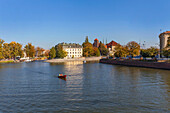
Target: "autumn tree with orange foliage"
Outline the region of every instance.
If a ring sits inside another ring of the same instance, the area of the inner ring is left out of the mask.
[[[18,56],[22,57],[23,55],[22,45],[13,41],[14,42],[9,43],[8,45],[10,50],[10,54],[9,58],[13,58],[14,59]]]
[[[133,41],[129,42],[128,42],[126,46],[129,54],[130,55],[133,57],[134,56],[140,55],[140,46],[137,42]]]
[[[44,56],[43,54],[43,50],[44,51],[46,50],[40,47],[37,47],[36,49],[36,53],[37,57]]]
[[[94,55],[93,45],[88,41],[88,36],[86,36],[86,39],[84,43],[82,44],[83,48],[83,56],[85,57],[89,57]]]
[[[115,51],[114,56],[117,57],[127,57],[125,56],[129,55],[128,50],[126,46],[123,46],[119,44],[115,47]]]
[[[95,56],[100,56],[100,52],[98,48],[97,47],[93,47],[94,55]]]
[[[34,46],[30,43],[29,43],[25,46],[25,50],[27,57],[35,57],[35,55],[36,51]]]

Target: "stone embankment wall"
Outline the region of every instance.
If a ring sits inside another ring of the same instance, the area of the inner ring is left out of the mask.
[[[121,60],[123,61],[117,60],[105,59],[101,59],[100,62],[101,63],[111,64],[116,65],[123,65],[128,66],[141,67],[152,68],[163,69],[170,70],[170,63],[162,62],[152,62],[142,61],[128,60]]]
[[[83,57],[82,58],[78,58],[68,59],[55,59],[47,60],[44,62],[55,63],[67,62],[76,61],[101,61],[99,60],[103,57],[85,57],[87,58]]]

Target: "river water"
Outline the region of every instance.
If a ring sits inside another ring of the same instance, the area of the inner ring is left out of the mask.
[[[168,70],[151,69],[147,68],[130,67],[97,63],[88,63],[84,64],[81,62],[72,62],[57,64],[52,64],[40,62],[32,62],[30,63],[6,64],[0,64],[0,112],[19,112],[61,112],[79,112],[83,113],[90,112],[88,113],[97,112],[101,113],[118,112],[124,112],[128,113],[138,112],[155,113],[170,112],[170,71]],[[63,80],[56,77],[59,73],[63,73],[68,75],[67,80]]]

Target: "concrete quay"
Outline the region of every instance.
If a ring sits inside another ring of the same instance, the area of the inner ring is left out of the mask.
[[[128,66],[139,67],[152,68],[161,69],[170,70],[170,63],[164,62],[152,62],[144,61],[130,60],[120,60],[106,59],[102,59],[101,58],[100,63],[110,64],[115,65],[123,65]]]
[[[44,62],[53,63],[60,63],[65,62],[78,61],[88,61],[86,62],[91,61],[101,61],[99,60],[103,57],[82,57],[80,58],[66,59],[53,59],[47,60]]]

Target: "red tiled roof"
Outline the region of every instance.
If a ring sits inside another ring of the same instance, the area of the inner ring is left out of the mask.
[[[170,31],[165,31],[167,32],[163,32],[166,33],[170,33]]]
[[[98,40],[97,37],[95,40],[99,41]]]
[[[114,41],[109,42],[111,43],[106,44],[108,48],[109,47],[112,46],[116,46],[118,43]]]
[[[159,36],[160,39],[162,35],[166,34],[170,34],[170,31],[168,31],[161,33]]]

